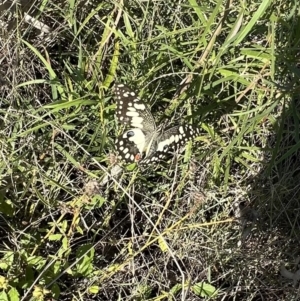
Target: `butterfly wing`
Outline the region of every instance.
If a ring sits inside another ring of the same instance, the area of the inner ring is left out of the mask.
[[[155,121],[148,106],[136,95],[136,93],[123,84],[115,84],[115,94],[117,106],[116,112],[116,116],[119,122],[131,127],[131,129],[123,133],[116,141],[116,147],[119,157],[127,163],[138,162],[146,164],[163,159],[170,151],[184,145],[188,141],[192,139],[200,134],[200,130],[190,125],[179,126],[173,127],[165,131],[156,128]],[[144,159],[141,158],[144,152],[146,155]]]
[[[200,135],[200,129],[195,127],[191,125],[179,125],[162,132],[155,144],[155,150],[149,156],[142,160],[141,159],[141,164],[147,164],[161,160],[165,158],[170,152],[170,151],[175,150],[184,145],[189,141]]]
[[[127,163],[138,162],[142,157],[143,152],[147,149],[147,144],[151,137],[152,133],[154,133],[156,129],[155,121],[148,106],[137,96],[135,92],[123,84],[115,84],[114,91],[117,105],[116,112],[117,121],[127,126],[131,127],[131,129],[125,132],[116,139],[116,148],[118,153],[118,157]]]
[[[137,162],[142,158],[142,154],[145,148],[146,141],[145,139],[145,135],[141,129],[132,129],[130,130],[125,132],[117,138],[115,142],[116,148],[118,154],[118,158],[126,162],[127,163],[132,163]]]
[[[116,84],[114,89],[117,106],[116,111],[116,116],[119,122],[131,127],[132,128],[137,128],[141,129],[145,132],[153,132],[156,128],[155,121],[148,106],[137,96],[135,92],[123,84]]]

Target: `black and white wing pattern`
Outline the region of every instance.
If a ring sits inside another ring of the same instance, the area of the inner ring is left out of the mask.
[[[132,163],[141,161],[142,155],[146,146],[146,137],[142,130],[140,129],[132,129],[127,131],[121,135],[116,139],[116,147],[118,154],[119,158],[127,163]]]
[[[153,132],[156,128],[155,121],[148,106],[137,96],[135,92],[130,90],[128,87],[123,84],[115,84],[115,96],[117,104],[116,112],[116,116],[119,122],[129,126],[133,128],[139,128],[146,132]]]
[[[123,84],[116,84],[114,89],[117,106],[116,111],[116,115],[118,122],[131,128],[116,139],[116,148],[118,153],[118,157],[127,163],[139,162],[142,158],[143,153],[146,151],[150,140],[153,134],[156,130],[156,124],[148,105],[141,100],[136,94],[136,93]]]
[[[155,143],[155,151],[153,152],[143,160],[141,162],[143,165],[162,160],[169,154],[174,151],[183,146],[189,141],[200,135],[200,130],[194,126],[187,124],[189,125],[181,125],[170,128],[164,131],[163,130]]]
[[[119,158],[127,163],[139,162],[143,165],[158,161],[165,158],[167,154],[181,146],[183,146],[188,141],[200,135],[200,130],[190,125],[180,125],[165,130],[163,127],[156,127],[155,121],[147,104],[142,101],[136,94],[123,84],[115,84],[115,96],[117,105],[116,112],[117,121],[131,128],[126,131],[116,139],[116,148]]]

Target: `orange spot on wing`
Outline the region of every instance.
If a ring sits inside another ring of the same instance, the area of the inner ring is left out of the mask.
[[[141,160],[142,156],[140,153],[137,153],[135,156],[135,162],[139,162]]]

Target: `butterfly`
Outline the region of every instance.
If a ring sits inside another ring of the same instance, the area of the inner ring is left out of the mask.
[[[118,158],[128,163],[138,162],[141,164],[147,164],[164,159],[170,152],[172,150],[184,145],[190,140],[200,135],[200,130],[190,124],[173,126],[173,127],[165,129],[164,125],[156,126],[154,118],[147,104],[138,97],[135,92],[123,84],[115,84],[114,90],[117,106],[115,114],[118,122],[130,128],[118,137],[115,142]]]

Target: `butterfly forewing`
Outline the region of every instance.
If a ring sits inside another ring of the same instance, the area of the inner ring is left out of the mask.
[[[133,129],[125,132],[116,139],[115,143],[119,158],[127,163],[132,163],[137,162],[142,158],[142,154],[145,148],[146,144],[145,136],[142,130],[140,129]]]
[[[133,128],[138,128],[143,130],[146,132],[150,132],[154,131],[156,127],[154,119],[149,108],[136,94],[136,93],[123,84],[115,84],[115,95],[117,104],[116,115],[118,121]]]

